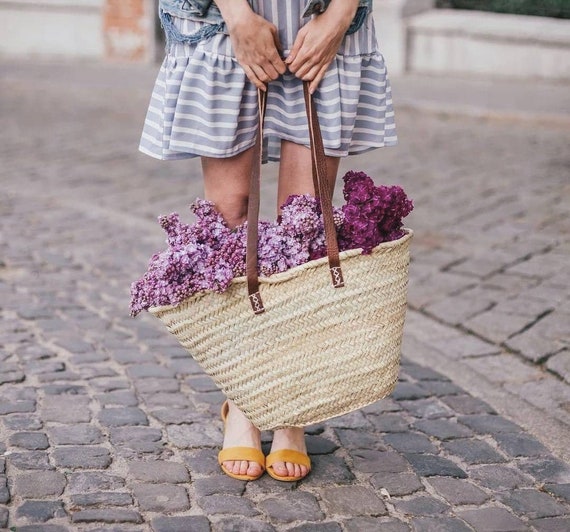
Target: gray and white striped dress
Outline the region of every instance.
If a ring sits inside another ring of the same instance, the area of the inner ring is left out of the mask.
[[[257,90],[234,58],[229,37],[220,33],[195,45],[172,43],[158,74],[145,121],[139,149],[144,153],[162,160],[189,158],[199,156],[223,158],[237,154],[254,145],[257,122]],[[370,14],[358,31],[346,37],[314,96],[320,121],[326,154],[341,157],[397,143],[390,84],[383,57],[377,46],[373,19]],[[309,146],[309,140],[301,81],[288,72],[269,84],[264,136],[264,160],[279,160],[281,139]],[[301,17],[307,0],[256,0],[253,5],[256,12],[277,26],[285,58],[292,46],[297,32],[308,20]],[[203,23],[173,17],[176,27],[184,34],[194,34]]]

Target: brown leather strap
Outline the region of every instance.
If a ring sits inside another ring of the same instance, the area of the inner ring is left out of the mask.
[[[258,229],[260,198],[260,181],[262,158],[262,149],[263,125],[267,100],[267,96],[265,91],[258,90],[258,128],[254,150],[254,161],[251,172],[248,202],[246,260],[246,271],[249,299],[255,314],[263,313],[265,309],[259,291],[258,269],[257,267],[258,259]]]
[[[327,174],[327,167],[324,147],[315,104],[308,89],[309,83],[303,81],[303,86],[310,138],[313,182],[315,189],[315,194],[319,199],[324,222],[326,243],[332,282],[333,286],[338,288],[344,286],[342,271],[340,266],[339,251],[333,215],[331,186]],[[254,163],[251,174],[248,207],[248,222],[246,256],[246,271],[249,299],[255,314],[259,314],[265,311],[259,290],[259,285],[257,264],[258,260],[258,230],[260,195],[260,185],[262,153],[263,124],[267,100],[267,93],[258,89],[258,98],[259,120],[256,141],[254,147]]]

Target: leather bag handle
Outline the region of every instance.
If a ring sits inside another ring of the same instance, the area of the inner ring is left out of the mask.
[[[308,88],[309,82],[303,82],[303,87],[310,139],[313,181],[316,195],[319,201],[323,216],[328,259],[333,287],[337,288],[345,285],[340,264],[338,243],[333,215],[332,198],[332,192],[327,175],[327,166],[322,137],[315,104]],[[246,255],[246,271],[249,299],[255,314],[262,314],[265,310],[259,290],[258,267],[258,229],[260,198],[260,187],[262,156],[263,125],[267,101],[267,95],[265,91],[258,90],[258,128],[254,150],[254,163],[250,177]]]

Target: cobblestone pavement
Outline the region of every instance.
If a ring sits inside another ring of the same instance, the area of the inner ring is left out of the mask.
[[[221,474],[215,460],[223,429],[218,413],[223,396],[155,319],[128,317],[128,286],[144,269],[148,258],[164,241],[155,215],[183,209],[201,191],[197,163],[159,163],[136,153],[136,147],[154,69],[88,65],[43,65],[6,63],[0,66],[1,165],[0,320],[0,526],[23,531],[271,531],[558,531],[570,529],[570,467],[565,448],[570,426],[569,301],[569,130],[564,127],[521,121],[487,121],[399,109],[400,146],[346,161],[343,167],[361,167],[381,181],[401,183],[415,200],[416,209],[408,224],[415,229],[409,312],[401,380],[393,396],[361,411],[309,428],[308,442],[315,469],[299,484],[278,483],[267,476],[246,484]],[[273,206],[274,168],[267,168],[263,208],[269,217]]]

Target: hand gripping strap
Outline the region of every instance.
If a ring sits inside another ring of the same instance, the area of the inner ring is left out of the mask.
[[[335,288],[344,286],[344,282],[339,257],[339,251],[333,215],[332,200],[333,193],[327,175],[327,166],[323,142],[314,101],[308,90],[309,82],[303,82],[304,96],[309,128],[313,179],[316,195],[319,199],[324,222],[326,244],[332,283]],[[246,257],[246,271],[249,299],[255,314],[260,314],[265,311],[259,290],[259,285],[257,264],[258,258],[258,231],[262,153],[263,125],[267,101],[267,92],[258,90],[258,113],[259,117],[258,128],[254,150],[254,164],[251,172],[248,207],[248,218]]]

